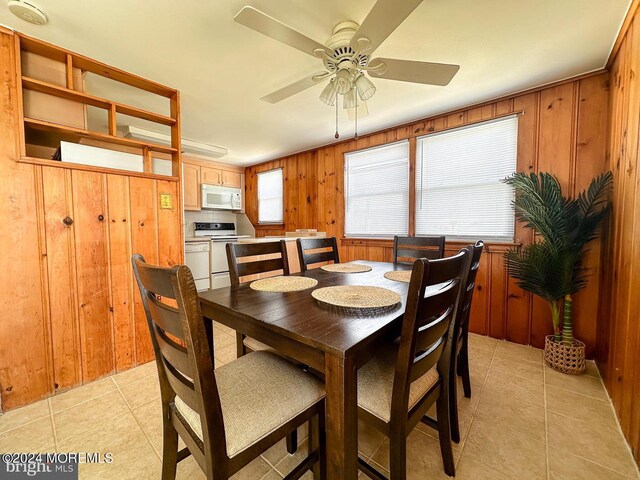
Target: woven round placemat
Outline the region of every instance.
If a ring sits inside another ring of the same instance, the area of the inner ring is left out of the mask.
[[[334,264],[325,265],[321,267],[324,270],[329,272],[346,273],[358,273],[372,271],[372,267],[365,265],[353,263],[338,263]]]
[[[319,301],[334,306],[352,309],[380,309],[396,306],[401,300],[400,295],[391,290],[379,287],[369,286],[361,286],[343,285],[320,288],[311,292],[312,296]]]
[[[384,273],[384,277],[390,280],[400,282],[409,283],[411,278],[412,270],[407,270],[403,271],[399,270],[397,271],[391,271]]]
[[[255,290],[269,292],[286,292],[299,291],[311,288],[317,285],[318,281],[312,278],[293,276],[275,276],[254,281],[250,284],[250,288]]]

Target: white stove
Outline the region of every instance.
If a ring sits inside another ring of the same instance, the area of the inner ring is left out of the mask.
[[[229,270],[226,254],[226,243],[236,241],[240,238],[249,238],[251,235],[238,235],[236,229],[235,223],[219,223],[195,222],[195,227],[194,236],[211,239],[210,258],[211,284],[212,289],[218,288],[230,285]]]

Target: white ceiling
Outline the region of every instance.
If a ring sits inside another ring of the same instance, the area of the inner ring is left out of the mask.
[[[318,100],[323,83],[276,105],[264,103],[259,98],[322,68],[321,61],[235,23],[232,17],[248,3],[322,43],[328,38],[334,25],[347,19],[362,22],[375,0],[228,0],[224,1],[128,0],[36,0],[49,16],[49,25],[36,27],[13,16],[6,7],[0,6],[0,23],[15,29],[181,90],[183,138],[229,147],[230,153],[226,160],[238,164],[250,164],[335,141],[335,111]],[[376,79],[377,93],[368,103],[370,115],[360,121],[359,133],[369,132],[602,68],[605,64],[631,0],[425,0],[383,44],[373,56],[459,64],[462,68],[447,88]],[[156,106],[142,98],[133,98],[130,92],[116,91],[111,83],[88,79],[88,88],[97,94],[112,96],[149,108]],[[342,139],[353,135],[353,125],[341,110],[340,119]]]

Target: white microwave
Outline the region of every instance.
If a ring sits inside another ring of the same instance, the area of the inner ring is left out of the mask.
[[[202,208],[226,210],[241,210],[242,206],[242,196],[241,189],[212,185],[202,184],[202,197],[201,204]]]

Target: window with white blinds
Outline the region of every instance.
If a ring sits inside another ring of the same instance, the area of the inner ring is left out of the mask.
[[[517,159],[517,139],[518,119],[516,115],[504,118],[433,134],[417,139],[416,151],[416,235],[444,235],[448,238],[477,239],[500,241],[512,241],[514,234],[513,190],[499,181],[515,172]]]
[[[278,224],[283,223],[283,175],[282,169],[278,169],[257,173],[258,183],[258,223],[271,224]]]
[[[408,234],[409,174],[409,145],[408,140],[382,146],[345,154],[345,236],[350,237],[389,237],[395,235],[404,235]]]

